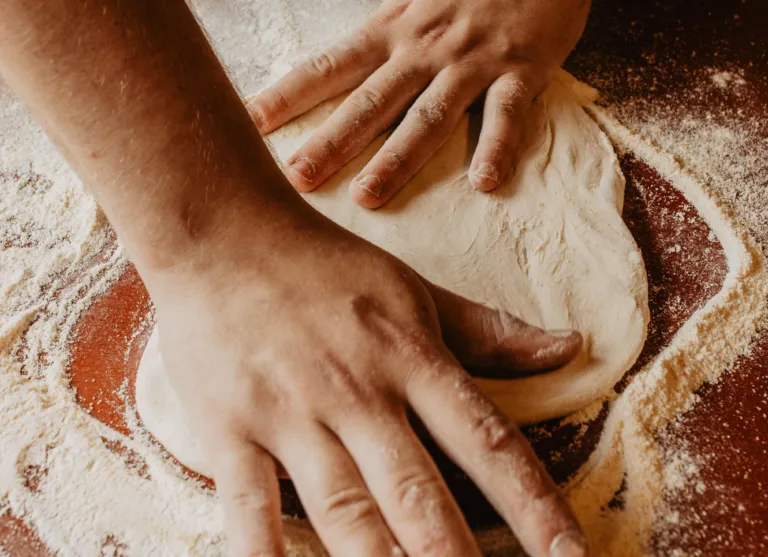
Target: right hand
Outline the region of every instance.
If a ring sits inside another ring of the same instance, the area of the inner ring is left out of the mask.
[[[234,556],[284,555],[276,461],[285,467],[322,542],[332,555],[376,556],[419,555],[462,557],[481,555],[470,530],[433,461],[408,422],[405,408],[412,408],[444,451],[463,468],[513,529],[531,556],[586,555],[586,546],[576,519],[519,430],[483,395],[443,341],[470,366],[491,365],[526,371],[556,367],[570,360],[581,348],[579,333],[551,335],[505,313],[484,308],[431,285],[397,259],[318,216],[308,214],[284,228],[267,253],[251,241],[256,228],[236,230],[218,249],[200,249],[188,264],[153,275],[149,283],[162,333],[161,348],[172,382],[205,447],[225,509],[230,548]],[[556,538],[561,548],[570,540],[581,552],[553,553]]]
[[[359,205],[370,209],[381,207],[399,191],[442,146],[471,104],[485,96],[481,132],[467,177],[473,188],[488,192],[499,186],[513,170],[520,148],[524,122],[534,99],[542,92],[575,45],[584,28],[590,5],[588,0],[387,0],[350,35],[305,62],[249,102],[250,113],[262,133],[269,133],[322,102],[349,90],[350,95],[287,162],[289,179],[298,191],[314,191],[389,127],[398,124],[387,141],[350,184],[349,193]]]

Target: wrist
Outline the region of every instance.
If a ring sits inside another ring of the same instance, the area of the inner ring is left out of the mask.
[[[164,213],[162,224],[144,227],[152,234],[145,235],[138,241],[125,241],[129,254],[148,286],[185,281],[188,277],[209,274],[212,269],[264,256],[273,251],[287,231],[295,232],[323,218],[301,199],[282,176],[270,183],[268,196],[264,191],[267,186],[259,184],[250,184],[227,194],[220,192],[214,200],[182,202]]]

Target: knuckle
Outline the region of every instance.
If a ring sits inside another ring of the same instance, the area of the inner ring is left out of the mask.
[[[276,112],[284,112],[290,109],[290,104],[285,94],[281,91],[279,87],[275,86],[269,90],[268,94],[269,102],[274,108]]]
[[[528,512],[532,512],[540,516],[555,516],[561,513],[564,506],[562,498],[557,491],[541,490],[540,488],[541,493],[531,495],[530,501],[524,501],[528,503],[524,508]]]
[[[327,524],[353,529],[370,524],[375,521],[378,514],[378,507],[368,491],[363,486],[350,486],[338,490],[329,494],[322,502],[322,515]]]
[[[238,513],[246,512],[249,514],[267,514],[270,510],[270,502],[266,493],[258,491],[235,491],[229,495],[228,500],[233,512]]]
[[[396,175],[403,171],[407,170],[409,166],[409,160],[405,153],[394,147],[382,155],[382,164],[388,173]]]
[[[483,42],[482,34],[477,32],[477,31],[468,25],[461,25],[454,33],[453,45],[454,56],[458,58],[462,58],[468,55],[479,47]]]
[[[446,373],[445,360],[445,355],[439,347],[440,338],[429,329],[425,327],[412,330],[400,330],[395,332],[392,344],[397,347],[397,352],[403,363],[403,382],[408,390],[431,389],[436,387],[435,382]]]
[[[354,94],[349,97],[349,102],[357,109],[367,114],[372,113],[374,114],[380,112],[384,106],[385,100],[382,94],[378,91],[369,87],[360,87]]]
[[[430,22],[415,31],[415,38],[414,42],[421,47],[434,45],[441,41],[446,35],[451,27],[451,21],[448,19],[441,19]]]
[[[517,444],[518,438],[518,432],[516,426],[496,409],[491,407],[471,423],[471,427],[475,437],[479,441],[482,454],[488,455],[507,452]]]
[[[415,118],[419,125],[428,128],[433,128],[440,127],[446,120],[449,108],[448,104],[441,98],[434,98],[413,106],[410,111],[412,117]]]
[[[496,45],[498,49],[497,51],[503,59],[510,61],[518,61],[522,52],[524,52],[524,46],[520,39],[513,36],[498,37]]]
[[[520,111],[521,100],[519,94],[513,89],[500,97],[497,103],[497,111],[503,116],[510,119],[514,118],[519,115]]]
[[[501,101],[498,105],[498,112],[503,116],[510,119],[514,118],[518,113],[518,108],[516,102],[510,99],[506,99]]]
[[[339,65],[339,61],[335,54],[329,52],[325,52],[311,57],[307,62],[307,67],[310,73],[312,73],[320,77],[331,77],[338,69]]]
[[[442,356],[435,348],[434,343],[434,339],[428,333],[420,329],[415,331],[411,330],[399,331],[396,335],[395,341],[398,348],[398,352],[407,360],[412,360],[418,362],[419,367],[430,369],[436,367]]]
[[[451,513],[450,495],[443,488],[439,478],[422,470],[416,470],[401,477],[397,484],[394,491],[397,503],[406,520],[412,520],[422,522],[426,527],[421,540],[418,555],[448,555],[451,545],[450,533],[443,528],[437,529],[428,526],[435,521],[444,522]]]
[[[435,77],[436,73],[430,60],[421,53],[415,54],[417,51],[407,45],[398,44],[392,51],[390,58],[394,68],[389,78],[391,82],[398,86],[405,85],[409,82],[419,82],[425,85]]]
[[[340,144],[334,139],[325,135],[323,135],[316,138],[315,152],[309,157],[315,161],[315,164],[319,165],[341,152]]]
[[[380,25],[376,24],[373,19],[365,22],[350,35],[350,44],[368,44],[379,36]]]
[[[353,409],[364,408],[367,404],[369,398],[363,385],[353,373],[350,367],[331,354],[326,354],[324,358],[320,361],[321,372],[327,385],[331,386],[335,393],[336,404],[339,404],[348,409]]]
[[[523,81],[519,80],[514,80],[505,85],[503,89],[497,97],[496,102],[496,107],[501,115],[510,118],[519,117],[524,110],[530,105],[530,96],[529,89]]]
[[[420,515],[425,507],[432,507],[443,500],[445,495],[438,477],[422,469],[411,469],[404,472],[396,481],[393,492],[397,505],[408,513]]]
[[[499,136],[492,136],[488,138],[489,144],[489,150],[492,158],[498,162],[504,154],[509,153],[512,146],[507,138]]]

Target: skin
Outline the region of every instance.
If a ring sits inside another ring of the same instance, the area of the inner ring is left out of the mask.
[[[311,192],[363,150],[373,139],[402,119],[377,155],[370,161],[350,185],[350,196],[364,208],[377,208],[388,202],[443,144],[471,104],[485,94],[482,130],[469,172],[469,181],[474,189],[488,192],[499,186],[514,169],[525,117],[533,100],[544,89],[577,42],[585,26],[590,2],[585,0],[387,0],[354,34],[295,68],[287,76],[249,102],[249,111],[262,133],[268,133],[324,101],[347,91],[352,91],[338,109],[288,161],[287,177],[298,191]]]
[[[517,428],[478,390],[463,367],[507,367],[510,374],[554,368],[570,360],[581,348],[581,336],[574,332],[547,333],[506,313],[485,308],[431,285],[398,260],[330,222],[308,206],[283,177],[189,9],[182,0],[82,0],[42,3],[29,0],[5,0],[0,25],[0,74],[23,100],[96,196],[140,272],[156,306],[163,355],[173,384],[208,452],[225,515],[232,556],[284,556],[276,469],[279,462],[293,480],[316,531],[332,555],[480,555],[469,529],[434,464],[405,417],[410,408],[444,449],[472,478],[514,530],[530,556],[586,555],[586,545],[574,516]]]

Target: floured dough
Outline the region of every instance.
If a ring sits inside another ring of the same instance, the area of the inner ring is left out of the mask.
[[[315,208],[345,227],[404,260],[427,279],[471,299],[508,310],[531,323],[550,329],[575,328],[584,334],[588,351],[569,365],[552,373],[513,380],[477,380],[483,389],[517,422],[532,422],[568,414],[607,394],[634,362],[642,348],[649,319],[647,285],[641,253],[621,218],[625,181],[610,141],[581,107],[594,101],[594,91],[562,72],[534,104],[517,170],[496,192],[488,194],[472,191],[466,173],[477,139],[477,126],[466,116],[436,156],[393,200],[377,212],[361,209],[350,200],[347,185],[383,144],[384,136],[317,191],[305,197]],[[136,403],[143,421],[159,441],[184,464],[204,474],[209,473],[196,441],[186,426],[183,410],[165,376],[155,330],[142,359],[136,383]],[[337,105],[338,101],[322,106],[269,137],[277,157],[284,160],[298,148]]]

